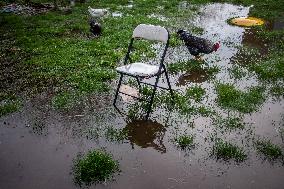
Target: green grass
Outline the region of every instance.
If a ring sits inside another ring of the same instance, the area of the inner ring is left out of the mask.
[[[94,151],[89,151],[87,154],[82,157],[78,157],[74,162],[73,170],[74,178],[75,183],[81,186],[84,185],[90,185],[94,183],[101,182],[112,178],[114,173],[115,173],[119,170],[119,166],[117,161],[113,160],[112,156],[109,154],[105,152],[97,150],[92,150]]]
[[[283,157],[283,153],[280,147],[274,144],[269,140],[260,140],[260,139],[255,142],[255,147],[258,153],[262,154],[267,158],[270,160],[275,160],[279,158]]]
[[[205,89],[200,86],[193,86],[186,90],[186,96],[189,98],[191,98],[198,102],[202,101],[204,98],[204,96],[206,93]]]
[[[233,85],[229,84],[217,84],[216,87],[216,91],[218,96],[217,98],[217,102],[221,107],[239,111],[243,113],[250,113],[257,110],[259,106],[263,103],[264,99],[264,93],[263,95],[264,89],[261,87],[254,87],[250,88],[247,92],[244,92],[235,88]]]
[[[183,149],[190,148],[194,146],[194,137],[189,135],[184,135],[186,134],[178,136],[175,139],[174,137],[174,142],[176,143],[179,148]]]
[[[241,162],[245,160],[247,157],[247,156],[243,149],[235,145],[225,141],[218,139],[215,143],[213,147],[212,155],[216,157],[217,159],[221,159],[227,161],[231,159],[233,159],[237,162]]]

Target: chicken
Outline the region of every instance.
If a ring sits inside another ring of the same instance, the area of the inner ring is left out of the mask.
[[[206,39],[199,37],[194,36],[192,35],[188,32],[184,30],[178,30],[177,33],[178,34],[180,39],[183,40],[189,51],[191,55],[195,56],[196,59],[200,59],[200,54],[209,54],[213,52],[213,51],[217,51],[220,46],[219,42],[214,44],[212,43]]]
[[[98,18],[103,17],[106,13],[107,15],[108,10],[106,9],[97,9],[91,8],[89,5],[88,10],[88,11],[93,18]]]
[[[97,36],[101,35],[102,29],[101,24],[96,21],[93,19],[91,19],[89,25],[90,23],[90,32],[94,34],[96,36]]]

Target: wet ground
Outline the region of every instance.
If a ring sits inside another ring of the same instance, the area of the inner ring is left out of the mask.
[[[70,112],[58,112],[50,106],[50,97],[46,94],[42,94],[26,103],[20,112],[14,113],[0,119],[0,188],[10,189],[19,188],[77,188],[72,179],[72,171],[73,159],[80,153],[85,153],[89,150],[102,148],[111,153],[120,163],[121,173],[115,177],[115,180],[89,187],[92,188],[193,188],[283,188],[284,166],[278,162],[272,163],[263,159],[257,154],[252,146],[252,139],[256,136],[264,136],[283,147],[283,143],[278,130],[283,124],[284,103],[283,99],[276,102],[272,99],[268,98],[258,112],[244,115],[245,129],[239,131],[223,132],[217,129],[209,118],[195,116],[189,119],[175,111],[170,112],[162,108],[157,108],[152,115],[150,122],[136,121],[128,121],[114,110],[111,102],[113,97],[107,95],[103,97],[92,97]],[[239,47],[246,45],[258,48],[266,52],[262,41],[251,40],[254,36],[250,30],[234,26],[228,25],[226,20],[232,17],[247,16],[249,12],[249,7],[235,6],[228,4],[215,4],[204,6],[194,20],[188,22],[204,29],[203,36],[212,40],[221,42],[221,48],[216,53],[204,56],[204,60],[211,65],[216,64],[220,69],[215,81],[210,80],[205,72],[171,74],[170,79],[175,90],[184,91],[191,86],[198,84],[205,88],[210,97],[200,102],[213,108],[225,118],[228,112],[219,108],[215,102],[216,94],[214,90],[214,81],[232,83],[240,89],[258,85],[259,81],[253,75],[236,81],[230,77],[228,70],[235,64],[242,63],[245,59],[239,55]],[[244,162],[238,164],[232,161],[228,162],[217,160],[209,155],[213,145],[210,141],[211,133],[244,146],[249,158]],[[172,140],[176,133],[186,133],[195,135],[195,148],[185,151],[178,149]],[[187,60],[192,59],[185,46],[170,48],[166,60],[170,65],[179,60]],[[127,130],[128,135],[123,141],[108,141],[105,133],[108,127],[112,127]],[[121,100],[118,106],[125,107],[125,103]]]

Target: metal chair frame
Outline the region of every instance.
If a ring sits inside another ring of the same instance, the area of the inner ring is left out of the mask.
[[[169,78],[164,61],[167,50],[168,49],[170,36],[168,30],[166,30],[168,35],[163,53],[161,57],[158,71],[154,75],[142,76],[137,75],[129,73],[122,72],[118,70],[117,71],[120,75],[117,88],[114,99],[113,104],[115,108],[119,111],[120,111],[118,107],[116,105],[117,98],[119,93],[132,97],[139,100],[148,101],[148,105],[147,112],[145,119],[147,120],[149,117],[154,99],[154,98],[157,88],[166,89],[164,90],[169,90],[172,98],[172,100],[174,100],[174,96],[172,88],[170,84]],[[149,86],[153,87],[153,90],[150,99],[146,99],[134,96],[120,91],[120,89],[124,75],[130,76],[135,78],[138,84],[140,94],[141,92],[141,84],[149,85]],[[154,40],[156,39],[149,39],[141,37],[142,38],[135,37],[133,36],[130,41],[128,48],[128,50],[124,59],[124,65],[127,65],[128,62],[131,61],[130,55],[135,39]],[[165,74],[167,83],[168,84],[168,88],[160,86],[158,86],[159,79],[162,74]],[[141,80],[146,79],[153,78],[151,77],[156,77],[155,83],[153,86],[153,84],[141,81]],[[139,24],[136,28],[140,26]]]

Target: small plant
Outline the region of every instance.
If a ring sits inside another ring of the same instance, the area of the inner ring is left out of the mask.
[[[106,138],[108,141],[112,141],[121,142],[126,139],[128,135],[126,134],[128,134],[126,130],[120,129],[116,129],[112,127],[108,127],[105,133]]]
[[[218,159],[222,159],[226,161],[231,160],[229,159],[233,159],[237,162],[241,162],[244,161],[247,157],[243,149],[228,142],[224,141],[220,139],[218,139],[215,143],[214,147],[213,145],[213,150],[212,155],[213,155]]]
[[[99,182],[107,180],[112,178],[114,173],[118,171],[119,171],[119,166],[117,161],[113,160],[112,156],[109,154],[105,152],[97,150],[92,150],[94,151],[90,151],[83,157],[79,157],[75,160],[73,168],[74,175],[74,179],[75,183],[81,186],[85,184],[86,185],[90,185],[96,182]]]
[[[179,136],[175,138],[174,139],[175,142],[178,146],[179,147],[182,149],[189,148],[194,146],[193,137],[194,136],[184,135],[186,134]]]
[[[188,89],[187,88],[186,95],[186,96],[193,99],[198,102],[200,102],[204,97],[204,96],[206,93],[205,89],[204,89],[200,86],[194,86],[192,87]]]
[[[257,140],[255,143],[256,150],[260,153],[267,157],[269,160],[273,160],[277,159],[284,156],[283,155],[283,154],[280,147],[270,142],[272,141],[269,140]]]

